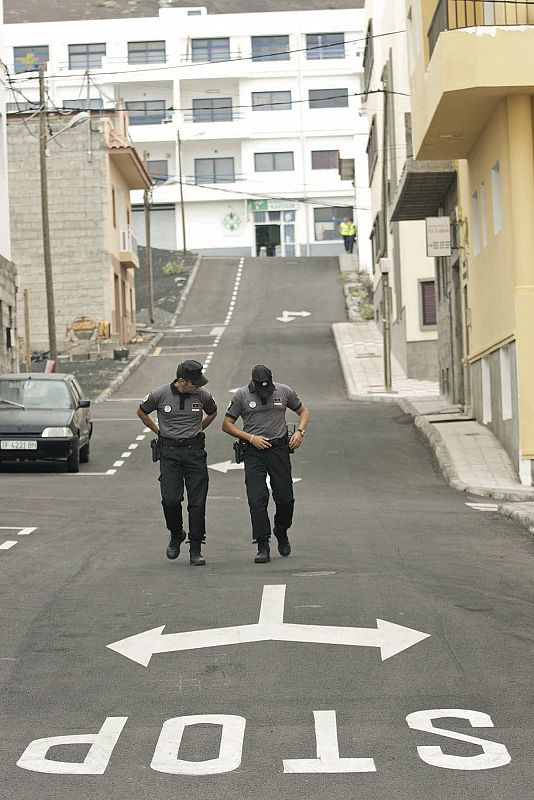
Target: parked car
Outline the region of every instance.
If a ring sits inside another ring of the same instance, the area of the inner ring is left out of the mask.
[[[89,408],[91,402],[85,398],[75,376],[67,374],[21,373],[0,375],[0,462],[10,462],[22,460],[66,460],[67,472],[75,473],[79,471],[79,463],[89,462],[92,425]]]

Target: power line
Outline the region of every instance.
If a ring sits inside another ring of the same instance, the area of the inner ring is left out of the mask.
[[[99,70],[98,75],[103,76],[109,76],[125,74],[131,75],[140,72],[144,72],[160,71],[172,69],[184,69],[192,67],[196,67],[244,61],[261,61],[265,62],[269,61],[269,56],[239,56],[213,61],[197,62],[149,67],[144,67],[139,69],[117,70],[104,72]],[[399,29],[399,30],[388,32],[351,40],[341,41],[330,44],[284,50],[267,54],[270,56],[283,55],[301,52],[308,52],[316,50],[325,50],[332,47],[338,47],[342,44],[352,44],[366,42],[370,38],[376,39],[406,33],[406,29]],[[48,78],[70,78],[74,79],[80,77],[75,74],[61,74],[59,75],[47,75]],[[38,80],[36,76],[21,78],[17,78],[17,80],[25,81]]]

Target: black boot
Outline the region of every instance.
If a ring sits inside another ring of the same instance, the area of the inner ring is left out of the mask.
[[[190,564],[193,566],[201,566],[206,564],[205,560],[201,553],[201,542],[190,542]]]
[[[274,534],[278,542],[278,550],[281,556],[286,557],[290,555],[291,551],[291,545],[288,538],[286,531],[280,532],[275,529]]]
[[[261,564],[270,562],[270,550],[268,537],[263,539],[258,539],[257,542],[258,550],[257,554],[255,558],[255,563]]]
[[[180,551],[180,547],[183,542],[186,538],[186,534],[183,530],[179,533],[171,533],[170,539],[166,551],[167,558],[173,560],[179,557]]]

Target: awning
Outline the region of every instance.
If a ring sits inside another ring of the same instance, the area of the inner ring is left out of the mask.
[[[392,210],[391,221],[421,220],[433,216],[437,216],[439,209],[443,204],[446,195],[456,178],[456,172],[451,161],[419,161],[408,159],[392,202]]]

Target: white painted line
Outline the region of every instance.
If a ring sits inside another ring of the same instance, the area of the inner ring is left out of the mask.
[[[105,402],[139,402],[139,398],[107,398]]]
[[[465,505],[473,509],[481,512],[486,511],[498,511],[498,504],[492,503],[472,503],[466,502]]]
[[[32,534],[38,528],[34,527],[25,527],[27,528],[23,528],[19,531],[18,536],[26,536]]]
[[[145,437],[145,435],[143,434],[141,434],[136,437],[136,441],[144,441]]]
[[[130,418],[93,418],[93,422],[95,423],[108,422],[121,422],[138,421],[137,417],[135,417]]]
[[[220,337],[224,332],[224,326],[220,326],[218,327],[214,327],[210,332],[210,336],[215,336]]]
[[[137,443],[134,443],[130,444],[128,449],[130,450],[134,450],[138,448],[138,444]]]
[[[286,585],[264,585],[258,623],[218,628],[163,634],[164,625],[131,636],[106,646],[133,661],[147,667],[153,655],[157,653],[173,652],[255,642],[279,641],[379,648],[382,662],[428,638],[428,634],[377,618],[376,628],[364,628],[297,624],[283,622]]]
[[[126,451],[121,454],[121,458],[129,458],[131,456],[131,452],[127,451]]]
[[[35,531],[38,527],[31,527],[9,526],[0,526],[0,530],[11,530],[18,531],[18,535],[29,535]]]
[[[150,433],[151,431],[151,429],[147,427],[146,426],[143,430],[144,433]]]
[[[1,544],[0,545],[0,550],[8,550],[10,549],[17,544],[17,541],[12,541],[8,540]]]
[[[119,467],[123,465],[124,463],[124,461],[122,460],[117,460],[113,463],[113,467]]]
[[[109,470],[106,472],[89,472],[69,473],[65,473],[65,475],[70,477],[77,478],[82,477],[105,476],[112,474],[115,474],[116,470]]]
[[[116,469],[108,469],[105,474],[108,475],[112,475],[116,474]]]

